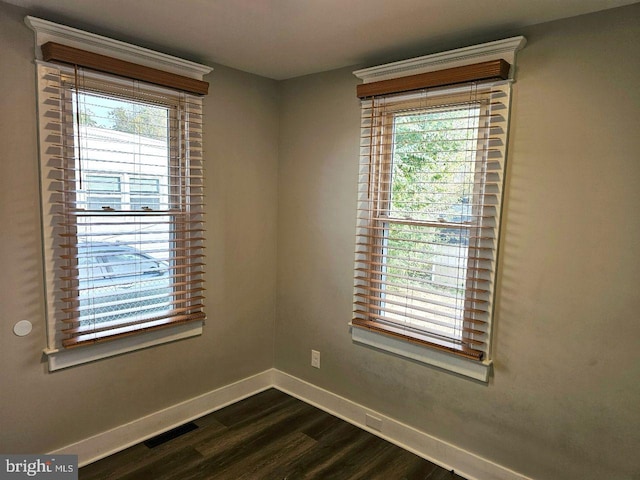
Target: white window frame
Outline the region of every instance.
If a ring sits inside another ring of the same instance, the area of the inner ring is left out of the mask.
[[[48,42],[54,42],[129,62],[199,80],[212,71],[211,67],[199,64],[116,40],[33,17],[27,16],[24,21],[35,33],[34,54],[37,62],[42,60],[41,46]],[[112,341],[93,345],[89,347],[70,349],[59,349],[51,342],[53,337],[51,315],[47,316],[48,346],[43,350],[48,359],[49,372],[129,352],[202,334],[202,321],[177,325],[164,329],[116,339]],[[47,247],[53,243],[49,233],[43,229],[43,252],[45,268],[46,310],[51,313],[56,307],[52,293],[54,285],[49,279],[53,278],[51,249]],[[40,156],[44,154],[42,150],[42,143],[45,133],[41,124],[39,131],[41,146]],[[51,220],[43,207],[43,226]],[[43,98],[38,98],[38,111],[44,111]],[[47,173],[46,168],[41,168],[41,177],[45,182]]]

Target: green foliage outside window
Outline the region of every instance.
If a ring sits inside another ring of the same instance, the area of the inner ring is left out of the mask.
[[[394,287],[393,283],[408,283],[415,287],[456,295],[463,292],[464,285],[452,285],[434,278],[434,262],[438,263],[438,257],[468,244],[468,230],[459,228],[440,228],[436,226],[402,222],[402,220],[414,221],[462,223],[471,218],[469,201],[473,193],[479,108],[475,105],[466,105],[461,107],[395,114],[394,121],[389,218],[401,221],[387,223],[385,248],[386,254],[385,273],[390,286],[386,288],[387,293],[400,292],[403,287]],[[409,280],[393,280],[401,277]]]

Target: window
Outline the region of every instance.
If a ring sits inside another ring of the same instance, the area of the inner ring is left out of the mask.
[[[160,185],[161,178],[157,176],[142,177],[118,171],[118,176],[91,173],[87,173],[84,184],[85,188],[78,192],[79,196],[84,196],[85,200],[81,200],[78,204],[85,203],[87,210],[96,210],[121,209],[125,204],[129,210],[159,210],[168,208],[168,195],[167,184]],[[110,129],[104,128],[92,128],[94,134]],[[162,147],[166,150],[166,144]]]
[[[485,188],[483,157],[476,152],[484,150],[483,141],[479,136],[480,106],[475,102],[425,108],[409,101],[392,109],[385,115],[381,129],[390,131],[389,148],[379,159],[380,188],[375,190],[377,209],[373,212],[372,229],[376,238],[370,253],[374,275],[371,279],[372,287],[366,298],[373,293],[380,305],[371,317],[382,322],[433,335],[435,343],[439,338],[454,339],[462,345],[472,347],[472,304],[480,300],[471,296],[466,284],[482,283],[469,261],[470,249],[477,249],[482,206],[482,192]]]
[[[487,381],[490,362],[490,346],[503,183],[510,90],[509,65],[502,60],[469,66],[468,70],[457,68],[359,85],[359,95],[362,99],[362,124],[355,268],[354,312],[352,334],[353,340]]]
[[[60,196],[54,203],[58,209],[59,226],[55,234],[55,250],[63,261],[53,275],[61,306],[56,312],[57,333],[62,348],[109,340],[138,331],[145,331],[204,318],[202,297],[202,168],[198,141],[191,137],[199,131],[201,114],[198,102],[181,93],[136,82],[134,89],[128,86],[129,81],[96,73],[41,65],[43,84],[47,90],[54,91],[62,100],[51,109],[60,111],[61,155],[59,164],[52,169],[58,180]]]
[[[151,209],[156,210],[160,209],[161,202],[160,191],[160,180],[157,178],[147,178],[136,176],[130,176],[130,204],[132,210],[138,210]]]
[[[99,210],[104,207],[106,208],[121,209],[121,184],[119,176],[107,176],[87,174],[85,178],[86,192],[86,197],[85,204],[87,210]]]
[[[204,318],[204,253],[202,135],[202,97],[172,85],[173,77],[165,83],[165,72],[158,72],[158,81],[145,82],[84,67],[84,59],[97,59],[98,64],[122,66],[117,60],[88,53],[73,57],[79,51],[60,45],[45,44],[42,50],[48,60],[74,64],[39,62],[37,67],[39,98],[43,215],[47,293],[48,349],[51,370],[191,335],[200,330]],[[153,69],[139,66],[143,71],[143,77]]]

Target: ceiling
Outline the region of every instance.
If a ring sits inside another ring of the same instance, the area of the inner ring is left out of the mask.
[[[284,79],[354,65],[368,66],[519,34],[518,29],[530,25],[635,3],[639,0],[4,0],[9,3],[27,8],[31,15],[150,48],[205,64],[220,64],[274,79]]]

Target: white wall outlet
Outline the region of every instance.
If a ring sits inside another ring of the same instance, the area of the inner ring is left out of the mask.
[[[369,414],[365,414],[365,424],[369,427],[378,431],[382,431],[382,419],[373,416]]]
[[[311,366],[319,369],[320,367],[320,352],[312,349],[311,354]]]

